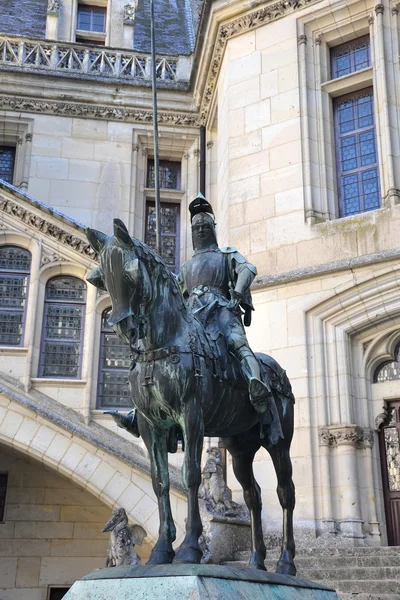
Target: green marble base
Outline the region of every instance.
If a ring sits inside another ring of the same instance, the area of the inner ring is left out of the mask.
[[[63,599],[65,600],[226,600],[340,600],[335,591],[320,584],[297,578],[263,571],[216,565],[163,565],[161,566],[148,566],[118,567],[98,570],[91,573],[75,583]]]

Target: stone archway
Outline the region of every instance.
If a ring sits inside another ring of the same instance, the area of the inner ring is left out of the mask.
[[[115,507],[123,507],[132,521],[141,524],[148,533],[146,544],[153,545],[158,533],[158,519],[157,506],[149,474],[149,461],[131,444],[97,425],[90,427],[83,424],[79,416],[49,398],[38,398],[22,392],[3,380],[0,384],[0,442],[12,447],[50,467],[93,495],[111,509]],[[177,527],[177,544],[184,537],[184,520],[186,513],[186,501],[183,493],[171,489],[171,503]]]

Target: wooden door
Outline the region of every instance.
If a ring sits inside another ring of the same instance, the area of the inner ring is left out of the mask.
[[[400,546],[400,401],[387,404],[392,413],[390,421],[380,430],[380,447],[382,475],[384,490],[388,540],[389,545],[394,546]]]

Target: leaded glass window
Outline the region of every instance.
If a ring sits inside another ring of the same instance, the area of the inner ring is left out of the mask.
[[[180,176],[181,164],[180,162],[166,161],[161,160],[159,163],[159,172],[160,188],[179,190],[180,188]],[[147,178],[147,188],[155,188],[155,176],[154,159],[148,159]]]
[[[371,65],[370,44],[369,36],[364,36],[359,38],[332,48],[330,52],[331,56],[331,63],[332,79],[353,73],[368,67]]]
[[[29,251],[18,247],[10,246],[0,247],[0,346],[21,346],[23,343],[23,337],[25,321],[28,292],[28,286],[31,263],[31,255]]]
[[[129,346],[121,342],[108,323],[108,318],[112,309],[108,309],[103,312],[102,319],[100,351],[99,378],[97,399],[98,408],[127,408],[132,409],[132,402],[129,389],[128,378],[131,359]]]
[[[87,5],[78,4],[77,27],[78,30],[94,32],[99,33],[105,33],[106,13],[106,8]]]
[[[6,497],[8,478],[8,474],[6,473],[0,473],[0,522],[4,522],[4,517],[6,501]]]
[[[161,256],[165,262],[173,272],[178,272],[179,268],[179,229],[180,205],[171,203],[161,203],[161,245],[162,249]],[[156,248],[156,221],[155,206],[154,202],[147,202],[146,207],[146,220],[145,243],[155,250]]]
[[[381,204],[374,110],[373,94],[372,89],[367,89],[336,99],[334,103],[338,183],[340,216],[346,216],[379,208]]]
[[[0,179],[8,183],[13,184],[13,178],[15,159],[15,147],[4,146],[0,146]]]
[[[43,331],[39,373],[39,377],[54,378],[80,378],[86,296],[86,286],[84,282],[74,277],[62,276],[49,280],[46,287]]]
[[[374,383],[380,383],[388,381],[399,380],[400,378],[400,344],[396,347],[395,354],[395,360],[381,364],[376,370],[374,376]]]

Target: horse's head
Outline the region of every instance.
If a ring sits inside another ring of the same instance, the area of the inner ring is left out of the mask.
[[[87,276],[87,280],[99,289],[107,291],[110,295],[112,303],[112,309],[108,322],[114,329],[120,338],[131,345],[135,343],[139,334],[139,319],[141,307],[151,300],[152,290],[150,279],[146,267],[140,263],[138,251],[139,247],[130,236],[126,227],[120,219],[114,219],[114,234],[109,236],[101,232],[88,228],[85,234],[99,258],[100,266],[92,270]]]

